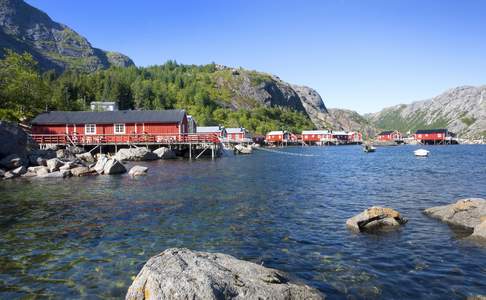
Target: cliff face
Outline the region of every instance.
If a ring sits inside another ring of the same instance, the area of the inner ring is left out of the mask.
[[[451,131],[465,137],[475,137],[486,136],[486,86],[472,87],[474,86],[462,86],[447,91],[442,94],[431,99],[414,102],[408,105],[399,105],[387,108],[377,113],[370,115],[369,118],[377,127],[385,129],[398,129],[404,132],[413,131],[417,129],[440,128],[447,128]]]
[[[63,71],[68,68],[73,68],[78,70],[90,72],[111,66],[127,66],[134,65],[133,61],[123,54],[112,52],[108,52],[92,47],[90,43],[83,37],[67,26],[53,21],[47,14],[29,5],[21,0],[0,0],[0,55],[3,55],[3,48],[8,48],[20,52],[29,52],[39,62],[40,66],[43,70],[53,69],[57,71]]]

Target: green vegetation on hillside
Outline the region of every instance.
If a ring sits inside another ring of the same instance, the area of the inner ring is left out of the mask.
[[[285,129],[297,132],[314,127],[307,115],[287,108],[264,106],[253,99],[238,97],[232,88],[234,84],[230,69],[217,69],[215,64],[201,66],[189,65],[181,65],[169,60],[165,65],[142,68],[131,67],[125,68],[115,67],[90,73],[84,73],[71,69],[58,76],[52,72],[41,74],[37,71],[37,64],[29,54],[18,54],[7,50],[7,55],[0,62],[0,119],[21,120],[28,119],[45,110],[88,110],[90,101],[117,101],[121,109],[171,109],[176,108],[185,109],[197,119],[199,125],[243,126],[256,133],[262,134],[270,130]],[[255,72],[248,72],[253,83],[257,84],[271,79],[268,75]]]

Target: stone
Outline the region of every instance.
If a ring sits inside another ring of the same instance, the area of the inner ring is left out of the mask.
[[[37,173],[38,170],[45,168],[46,167],[40,166],[31,166],[33,167],[28,167],[27,170],[27,172]]]
[[[65,178],[71,176],[71,174],[70,170],[65,170],[61,171],[56,171],[43,175],[38,175],[38,177],[43,178]]]
[[[27,172],[21,175],[21,177],[27,178],[31,177],[35,177],[38,175],[34,172],[28,171]]]
[[[27,172],[27,168],[25,166],[21,166],[13,170],[6,172],[3,177],[5,178],[3,179],[9,179],[13,178],[18,177],[26,173]]]
[[[172,159],[176,158],[176,155],[174,151],[166,147],[161,147],[157,149],[152,152],[157,155],[159,159]]]
[[[95,160],[93,156],[90,152],[84,152],[86,153],[76,154],[76,156],[77,158],[83,161],[88,163],[92,163],[96,161]]]
[[[3,177],[5,173],[5,170],[1,169],[0,170],[0,177]]]
[[[96,175],[97,173],[96,171],[84,166],[78,166],[80,167],[76,167],[70,170],[72,175],[75,176],[83,176]]]
[[[105,166],[108,161],[109,160],[107,156],[103,155],[101,157],[100,155],[94,167],[93,168],[97,173],[102,174]]]
[[[7,156],[0,160],[0,166],[8,170],[11,170],[19,167],[23,165],[28,165],[28,160],[19,156],[20,155],[15,154],[11,154]]]
[[[148,168],[143,166],[137,166],[139,165],[132,167],[129,172],[129,175],[132,176],[137,176],[146,175],[148,170]]]
[[[63,164],[63,162],[57,158],[53,158],[46,161],[47,168],[48,168],[50,172],[58,171],[59,169]]]
[[[346,222],[347,227],[355,231],[360,232],[373,230],[385,228],[396,228],[401,225],[405,224],[407,220],[401,216],[399,212],[390,208],[378,207],[374,206],[365,210],[361,213],[353,217],[348,219]]]
[[[126,173],[127,171],[124,165],[119,161],[115,159],[109,159],[105,165],[104,166],[103,170],[103,174],[108,175],[119,174]]]
[[[6,179],[11,179],[16,177],[18,176],[14,174],[10,171],[8,171],[4,174],[3,178]]]
[[[158,159],[158,156],[145,147],[140,147],[136,148],[127,148],[118,150],[118,151],[115,156],[115,159],[119,161],[137,161],[154,160]]]
[[[476,238],[481,238],[486,240],[486,221],[484,221],[474,227],[474,230],[471,236],[471,237]]]
[[[71,161],[67,161],[69,162],[65,162],[60,168],[59,166],[59,170],[69,170],[73,168],[78,166],[75,162]]]
[[[45,166],[46,164],[46,160],[49,159],[56,158],[56,152],[52,150],[43,150],[37,149],[32,151],[31,151],[28,157],[30,164],[33,165]]]
[[[139,299],[267,299],[323,299],[324,295],[320,294],[317,290],[305,285],[293,282],[284,273],[274,269],[267,268],[255,263],[239,260],[229,255],[217,253],[198,252],[185,249],[171,248],[149,259],[137,276],[129,288],[126,296],[126,300]]]
[[[474,230],[475,227],[481,223],[481,217],[486,216],[486,200],[479,198],[467,198],[458,200],[457,203],[429,208],[424,211],[425,214],[449,224],[462,227],[467,229]]]
[[[49,169],[47,167],[41,166],[40,168],[36,169],[36,175],[39,176],[44,176],[48,174],[49,173]]]

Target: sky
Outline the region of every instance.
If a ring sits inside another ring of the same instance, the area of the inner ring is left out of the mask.
[[[272,73],[291,83],[310,86],[318,91],[327,107],[347,108],[363,113],[375,112],[392,105],[430,98],[456,86],[486,84],[486,0],[300,0],[192,0],[188,1],[140,0],[135,1],[117,0],[85,0],[81,1],[27,0],[28,3],[44,11],[54,20],[67,25],[88,39],[94,47],[121,52],[129,56],[139,66],[162,64],[170,59],[185,64],[200,64],[215,63]]]

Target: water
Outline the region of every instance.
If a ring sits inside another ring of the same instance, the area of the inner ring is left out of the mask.
[[[412,154],[413,146],[379,148],[376,153],[364,154],[358,146],[288,148],[281,150],[295,155],[260,151],[248,156],[228,156],[217,160],[183,161],[162,161],[142,163],[150,168],[148,176],[133,179],[125,175],[42,180],[38,179],[0,182],[0,298],[9,299],[35,295],[43,297],[68,298],[122,298],[131,282],[148,258],[170,247],[185,247],[196,250],[223,252],[285,271],[300,280],[319,289],[332,298],[391,298],[428,299],[461,298],[474,294],[486,294],[486,248],[461,239],[466,233],[452,228],[422,214],[423,208],[450,203],[461,197],[486,197],[486,146],[432,146],[430,158],[415,158]],[[410,221],[400,230],[383,234],[354,234],[345,228],[345,220],[372,205],[385,205],[397,209]]]

